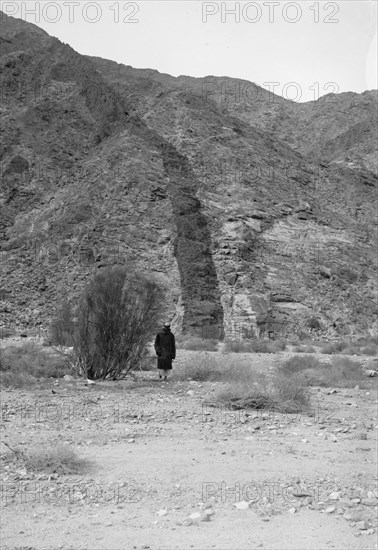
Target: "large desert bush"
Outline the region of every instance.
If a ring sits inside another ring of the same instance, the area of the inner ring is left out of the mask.
[[[129,269],[122,265],[100,271],[90,282],[84,292],[74,317],[72,308],[63,307],[61,315],[56,320],[52,328],[52,339],[63,347],[70,343],[76,368],[90,379],[122,379],[131,371],[138,367],[148,345],[152,339],[163,313],[163,291],[156,283],[131,268]]]

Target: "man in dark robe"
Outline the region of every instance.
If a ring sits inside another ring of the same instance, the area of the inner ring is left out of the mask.
[[[158,357],[158,362],[157,367],[159,370],[159,378],[162,379],[167,380],[168,371],[172,369],[172,360],[174,360],[176,356],[175,340],[174,336],[171,332],[169,323],[165,323],[162,331],[157,334],[155,341],[155,350]]]

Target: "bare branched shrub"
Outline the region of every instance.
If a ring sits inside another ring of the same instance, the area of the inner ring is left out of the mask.
[[[144,355],[148,344],[152,339],[162,313],[163,291],[157,284],[131,269],[120,266],[101,270],[91,281],[83,295],[74,319],[72,310],[63,312],[60,322],[65,327],[66,318],[70,317],[71,329],[58,328],[56,335],[60,334],[62,343],[71,343],[77,369],[90,379],[122,379],[130,372],[138,367],[141,359]]]

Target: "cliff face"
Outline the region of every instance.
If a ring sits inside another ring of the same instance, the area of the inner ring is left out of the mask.
[[[233,79],[173,77],[150,70],[138,70],[101,59],[83,57],[31,24],[4,16],[1,29],[3,55],[0,59],[1,115],[0,157],[2,177],[0,192],[0,324],[7,326],[47,325],[63,298],[76,299],[89,276],[101,266],[119,262],[133,262],[167,288],[167,312],[178,328],[215,337],[241,330],[250,335],[271,330],[284,335],[304,326],[315,316],[324,334],[377,331],[377,236],[375,140],[377,93],[341,94],[299,105],[268,93],[252,83]]]

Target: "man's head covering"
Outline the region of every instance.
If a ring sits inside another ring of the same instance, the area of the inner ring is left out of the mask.
[[[170,324],[171,323],[167,322],[166,323],[165,322],[163,326],[165,327],[163,328],[170,328]]]

